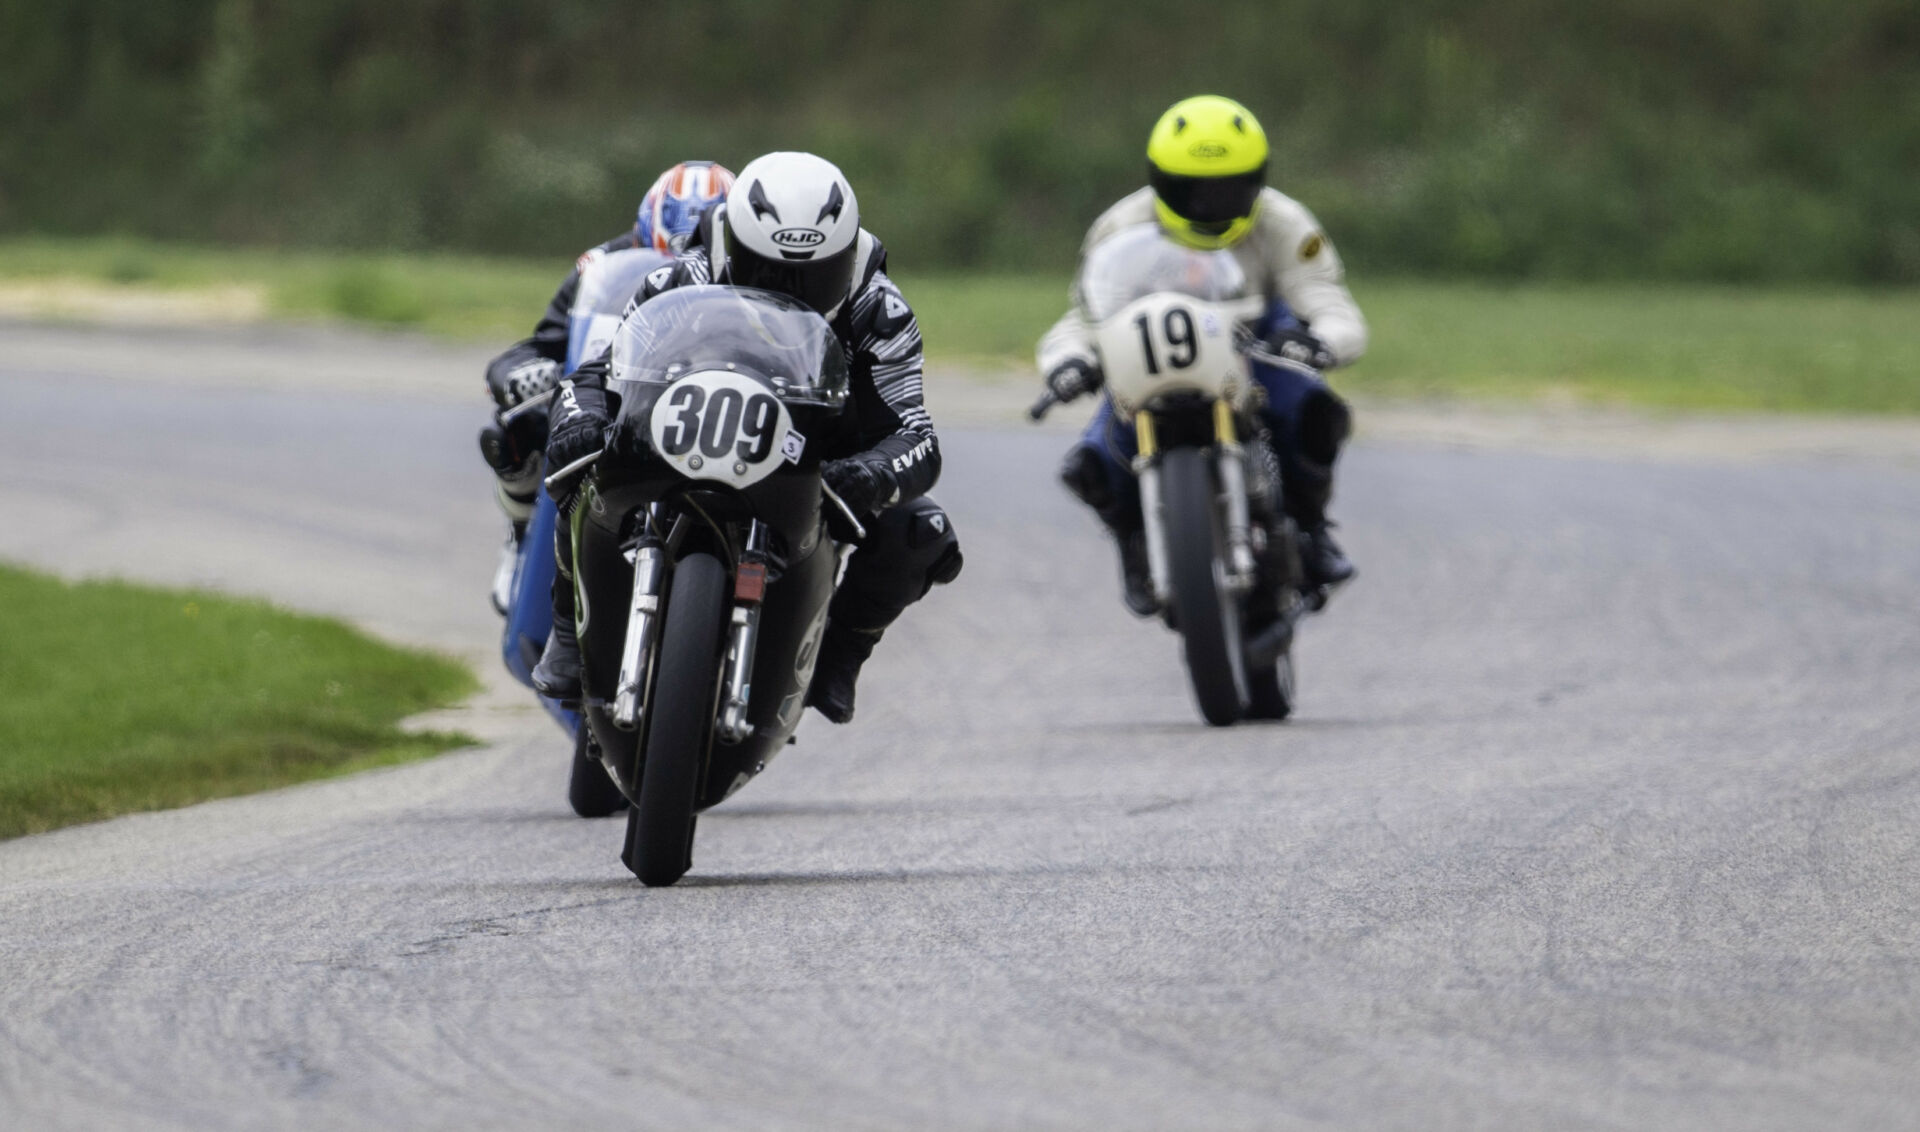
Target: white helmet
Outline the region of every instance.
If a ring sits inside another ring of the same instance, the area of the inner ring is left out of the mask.
[[[858,205],[851,187],[837,166],[815,155],[797,152],[773,152],[751,161],[739,172],[728,195],[724,220],[724,243],[731,283],[788,294],[832,319],[851,292],[860,232]]]

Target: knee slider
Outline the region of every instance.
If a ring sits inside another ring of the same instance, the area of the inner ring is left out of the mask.
[[[503,426],[496,422],[485,425],[479,435],[479,445],[484,461],[503,477],[518,473],[543,452],[547,438],[547,419],[543,412],[531,412]]]
[[[869,536],[853,561],[864,573],[873,573],[922,596],[931,585],[944,583],[958,574],[960,563],[959,544],[948,515],[932,500],[922,497],[884,511],[869,524]]]
[[[1098,455],[1090,445],[1081,442],[1068,452],[1060,468],[1060,479],[1070,493],[1097,512],[1105,513],[1113,508],[1116,503],[1104,469]]]
[[[925,579],[922,595],[933,586],[947,584],[957,578],[962,568],[964,559],[950,521],[944,512],[936,506],[931,506],[915,514],[909,536],[909,545]]]
[[[496,483],[496,502],[511,523],[523,525],[530,521],[537,502],[537,481],[524,485],[510,483],[503,478]]]
[[[1323,386],[1312,391],[1304,400],[1299,411],[1298,430],[1300,450],[1306,458],[1320,464],[1331,465],[1351,431],[1351,411],[1345,402],[1330,390]]]

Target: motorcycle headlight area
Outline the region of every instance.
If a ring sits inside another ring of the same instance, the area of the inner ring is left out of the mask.
[[[777,388],[742,373],[710,369],[691,372],[675,380],[653,405],[647,432],[655,451],[664,461],[690,479],[713,481],[744,489],[766,478],[784,463],[798,463],[805,451],[806,438],[794,428],[792,417]]]

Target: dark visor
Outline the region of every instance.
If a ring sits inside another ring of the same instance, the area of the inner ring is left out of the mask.
[[[1245,173],[1219,177],[1197,177],[1168,174],[1151,165],[1149,170],[1150,184],[1161,200],[1177,215],[1196,224],[1224,225],[1251,215],[1264,182],[1266,168],[1264,162],[1259,168]]]
[[[824,315],[845,301],[851,291],[854,254],[858,246],[858,240],[838,253],[805,261],[770,260],[742,246],[730,228],[726,231],[729,283],[790,295]]]

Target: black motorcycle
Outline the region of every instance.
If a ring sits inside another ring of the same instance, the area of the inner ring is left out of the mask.
[[[848,362],[828,323],[808,307],[781,294],[725,286],[697,286],[668,291],[634,310],[614,337],[608,390],[618,409],[572,514],[577,618],[591,749],[630,803],[622,861],[648,886],[671,885],[689,870],[697,814],[739,790],[788,743],[800,720],[841,558],[828,520],[863,538],[858,521],[821,481],[820,454],[841,427],[848,386]]]

